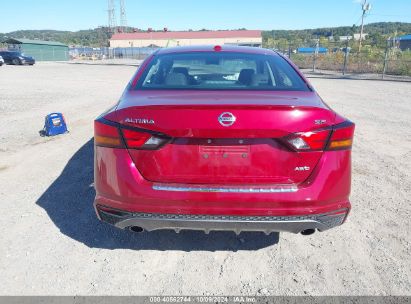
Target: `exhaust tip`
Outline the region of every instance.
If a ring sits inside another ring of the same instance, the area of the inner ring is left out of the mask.
[[[129,227],[129,231],[130,230],[133,232],[137,233],[141,233],[145,230],[141,227],[137,226],[133,226]]]
[[[301,234],[305,236],[311,235],[315,233],[315,229],[307,229],[302,231],[301,230]]]

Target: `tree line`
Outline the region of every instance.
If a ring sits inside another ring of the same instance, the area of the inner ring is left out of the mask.
[[[361,31],[357,25],[347,26],[297,30],[279,30],[263,31],[263,46],[271,48],[280,48],[285,45],[290,47],[295,46],[312,46],[314,39],[320,39],[320,43],[325,46],[340,41],[339,37],[352,35]],[[57,41],[70,45],[97,47],[101,47],[108,46],[108,41],[111,36],[110,30],[106,27],[99,27],[94,29],[82,30],[74,32],[68,31],[44,30],[23,30],[6,33],[0,33],[0,43],[8,38],[20,38]],[[379,22],[365,25],[364,32],[368,34],[366,38],[366,43],[374,47],[385,47],[387,38],[407,34],[411,34],[411,23],[393,22]],[[130,28],[126,29],[130,32],[136,29]]]

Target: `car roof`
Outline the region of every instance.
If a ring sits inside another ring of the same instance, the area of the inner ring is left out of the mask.
[[[162,54],[160,55],[167,54],[185,53],[196,52],[214,52],[216,46],[221,46],[221,52],[228,52],[245,53],[252,54],[273,55],[277,55],[277,53],[271,50],[263,48],[257,47],[236,46],[232,45],[195,45],[193,46],[184,46],[168,48],[162,48],[158,50],[156,54]]]

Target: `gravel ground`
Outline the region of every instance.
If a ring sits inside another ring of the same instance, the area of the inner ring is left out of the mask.
[[[410,227],[411,207],[411,122],[410,83],[328,79],[312,79],[314,86],[333,108],[357,123],[356,137],[353,152],[353,181],[352,196],[353,210],[347,223],[336,229],[306,237],[286,233],[279,235],[243,234],[238,237],[231,233],[213,233],[207,236],[199,232],[161,232],[137,234],[118,230],[97,221],[92,210],[94,191],[92,187],[92,122],[95,117],[115,102],[134,72],[136,67],[53,64],[39,64],[33,67],[5,66],[0,68],[0,198],[2,205],[0,251],[1,295],[156,295],[160,294],[215,295],[411,295]],[[70,128],[70,134],[53,138],[40,138],[38,132],[42,127],[45,113],[60,111],[64,113]]]

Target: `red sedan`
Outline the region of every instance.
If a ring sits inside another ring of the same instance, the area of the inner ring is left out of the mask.
[[[245,231],[261,231],[267,233],[285,231],[310,235],[316,230],[323,231],[342,224],[350,211],[351,153],[354,130],[354,124],[336,113],[325,104],[310,84],[293,64],[280,54],[267,49],[228,46],[202,47],[180,47],[159,50],[145,60],[127,87],[119,102],[111,109],[95,120],[95,208],[99,219],[123,229],[130,229],[137,232],[163,229],[212,231],[217,230],[240,232]]]

